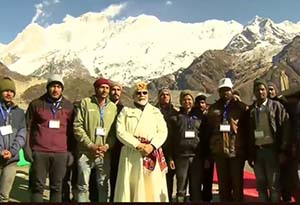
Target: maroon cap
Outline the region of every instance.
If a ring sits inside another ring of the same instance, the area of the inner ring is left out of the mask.
[[[100,78],[96,80],[93,85],[94,85],[95,88],[97,88],[101,86],[102,84],[106,84],[106,85],[110,86],[110,81],[108,79],[102,78]]]

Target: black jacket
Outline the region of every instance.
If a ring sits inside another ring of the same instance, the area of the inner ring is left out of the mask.
[[[160,110],[166,122],[168,130],[168,134],[167,139],[163,145],[162,148],[165,154],[167,161],[171,158],[173,147],[173,143],[176,133],[172,132],[171,121],[172,118],[177,116],[178,114],[178,112],[171,103],[169,106],[164,107],[160,107],[158,104],[157,106]]]
[[[178,115],[171,118],[172,133],[174,133],[173,135],[174,139],[172,143],[172,158],[176,158],[176,156],[192,156],[201,155],[201,139],[200,141],[201,136],[200,135],[201,119],[199,118],[191,112],[187,114],[183,112],[182,108],[178,114]],[[194,137],[188,138],[186,136],[186,131],[189,131],[194,132]]]

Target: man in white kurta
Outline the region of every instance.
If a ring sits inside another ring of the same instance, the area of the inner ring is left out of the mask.
[[[159,110],[155,107],[148,103],[148,96],[147,83],[141,82],[136,84],[133,95],[135,107],[133,108],[124,107],[117,119],[117,137],[124,145],[121,151],[117,181],[114,200],[116,202],[168,202],[168,195],[166,181],[166,168],[161,165],[165,163],[163,157],[163,162],[157,158],[155,159],[156,163],[152,170],[146,169],[144,165],[144,157],[147,156],[160,148],[167,138],[167,127],[163,117]]]

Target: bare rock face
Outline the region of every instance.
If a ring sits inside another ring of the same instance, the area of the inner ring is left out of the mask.
[[[300,60],[299,56],[300,48],[300,36],[297,36],[288,44],[277,54],[272,58],[272,65],[270,66],[262,77],[268,81],[271,81],[276,84],[277,87],[283,95],[289,98],[295,98],[299,100],[300,92],[299,86],[300,84]]]
[[[0,76],[7,76],[13,79],[21,81],[26,81],[30,79],[30,77],[27,77],[20,74],[16,72],[14,72],[8,69],[8,67],[1,62],[0,63]]]
[[[221,78],[230,77],[234,84],[234,89],[238,89],[241,93],[242,97],[245,101],[250,102],[252,98],[252,85],[251,83],[256,77],[264,75],[271,64],[260,60],[251,58],[228,51],[224,50],[211,50],[206,52],[202,55],[195,59],[189,67],[183,70],[174,73],[175,80],[171,80],[169,76],[164,76],[151,82],[151,88],[155,88],[160,87],[163,81],[166,84],[171,81],[169,88],[171,89],[182,90],[187,89],[208,94],[212,96],[213,100],[209,100],[212,102],[218,98],[217,90],[218,86],[218,82]]]
[[[206,52],[198,58],[194,60],[192,64],[186,69],[177,75],[177,83],[179,89],[187,89],[196,90],[207,93],[212,93],[216,88],[218,80],[228,75],[234,79],[235,77],[235,73],[232,69],[233,64],[235,56],[228,52],[221,50],[214,50],[212,51],[208,51]]]
[[[280,78],[282,75],[282,70],[288,76],[289,86],[290,87],[295,87],[299,86],[300,82],[300,60],[299,56],[300,48],[300,36],[296,36],[291,43],[290,43],[282,49],[283,50],[273,57],[273,65],[268,73],[268,78],[273,81],[279,86],[281,86],[279,80],[280,82]],[[284,88],[279,87],[283,90]]]
[[[53,58],[47,63],[43,65],[32,73],[31,75],[34,76],[48,77],[49,73],[54,73],[61,74],[65,76],[77,77],[82,78],[89,77],[90,75],[88,70],[84,68],[80,59],[79,58],[75,58],[71,60],[63,60],[57,61]]]
[[[232,68],[235,56],[235,55],[223,50],[212,50],[204,52],[204,54],[195,59],[192,63],[188,68],[179,70],[173,74],[167,75],[157,79],[152,80],[149,87],[157,90],[162,87],[169,87],[170,89],[181,90],[187,89],[201,92],[210,93],[214,92],[216,88],[219,79],[223,78],[224,76],[235,77],[235,73]]]

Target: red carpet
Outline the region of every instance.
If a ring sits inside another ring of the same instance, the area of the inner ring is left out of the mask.
[[[256,186],[255,177],[254,173],[248,172],[249,171],[244,171],[244,194],[246,199],[249,198],[254,198],[258,199],[258,193],[256,189]]]
[[[254,173],[252,173],[248,171],[244,171],[244,191],[245,199],[248,201],[257,201],[258,199],[258,194],[256,190],[255,177]],[[214,176],[213,180],[216,185],[218,180],[217,176],[216,167],[214,171]]]
[[[257,202],[258,200],[258,193],[256,190],[255,177],[254,173],[248,171],[244,171],[244,191],[245,201],[252,202]],[[214,170],[214,176],[213,181],[214,185],[216,185],[218,184],[218,179],[217,175],[216,168]],[[213,192],[217,194],[218,192],[219,191],[214,188],[213,191]],[[292,202],[295,202],[295,200],[292,196]],[[217,186],[213,186],[215,187]]]

